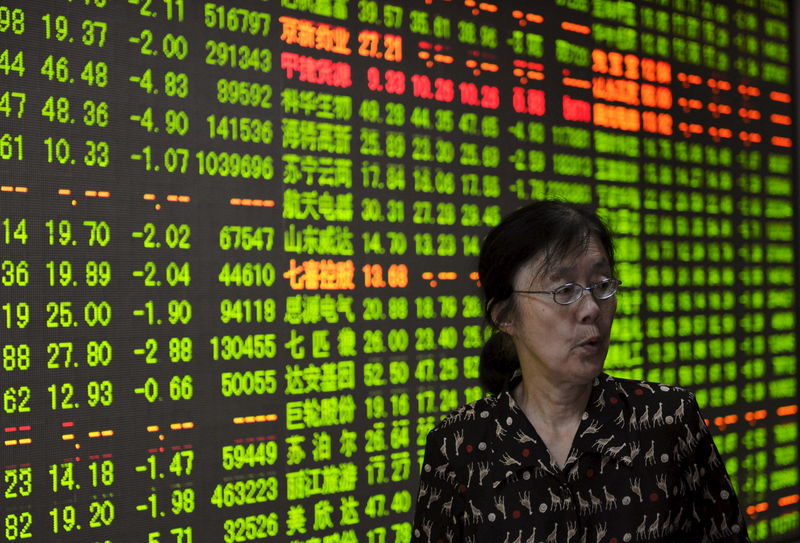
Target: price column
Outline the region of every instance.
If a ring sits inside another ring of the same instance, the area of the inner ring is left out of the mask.
[[[15,511],[4,515],[5,539],[13,541],[36,537],[106,537],[115,522],[114,461],[109,438],[115,429],[104,418],[114,401],[113,383],[107,369],[112,361],[112,297],[107,287],[111,282],[111,226],[106,208],[110,194],[103,178],[111,162],[111,152],[104,135],[109,113],[104,90],[109,81],[106,54],[110,31],[100,1],[53,11],[16,2],[0,7],[0,29],[4,44],[0,50],[0,71],[7,84],[0,94],[0,114],[12,120],[13,134],[0,134],[0,157],[13,175],[11,186],[4,186],[3,245],[11,249],[2,262],[2,285],[10,294],[2,305],[5,333],[3,348],[4,370],[11,377],[3,387],[4,435],[14,437],[4,441],[4,496],[11,499]],[[34,179],[24,174],[23,161],[28,168],[42,168]],[[45,202],[51,211],[42,216],[34,202]],[[91,185],[75,182],[76,178],[92,175]],[[15,88],[14,80],[27,82],[22,91]],[[22,48],[22,37],[38,46]],[[45,248],[46,256],[40,257],[32,248]],[[47,137],[31,139],[46,131]]]
[[[136,180],[125,187],[127,200],[125,239],[130,251],[125,263],[126,292],[125,309],[130,328],[124,344],[134,372],[127,384],[128,398],[140,415],[127,427],[128,463],[125,475],[130,495],[126,510],[126,538],[149,543],[190,543],[194,536],[193,522],[202,497],[193,479],[204,459],[194,434],[202,422],[198,408],[197,336],[189,331],[202,317],[204,309],[193,296],[198,279],[196,247],[202,242],[196,218],[197,196],[186,182],[193,166],[187,141],[193,127],[197,130],[189,103],[193,85],[189,75],[195,44],[189,41],[191,14],[183,0],[162,0],[155,2],[132,2],[116,8],[120,18],[118,48],[126,54],[121,91],[126,97],[117,118],[130,137],[120,143],[127,170]]]
[[[371,541],[405,540],[411,528],[397,516],[409,510],[411,497],[404,484],[411,476],[417,465],[411,451],[413,431],[411,415],[414,399],[407,387],[413,365],[413,298],[407,295],[413,291],[421,271],[412,255],[412,236],[409,230],[412,210],[409,188],[412,136],[409,130],[411,108],[404,96],[408,95],[407,75],[398,63],[408,64],[410,43],[400,30],[407,24],[408,15],[404,7],[390,3],[365,2],[359,5],[358,20],[370,26],[361,28],[356,36],[360,82],[367,82],[357,93],[364,97],[358,108],[359,154],[361,189],[359,202],[362,257],[360,267],[364,290],[360,305],[364,328],[362,337],[365,362],[363,369],[364,405],[368,424],[364,437],[365,468],[364,475],[370,496],[362,502],[367,539]]]

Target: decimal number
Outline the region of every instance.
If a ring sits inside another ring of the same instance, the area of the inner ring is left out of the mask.
[[[376,31],[368,30],[362,30],[358,36],[359,45],[358,54],[365,57],[383,59],[387,61],[401,62],[403,58],[402,51],[402,37],[397,35],[388,34],[382,35]]]
[[[52,219],[45,222],[48,235],[48,245],[74,246],[79,245],[79,240],[73,236],[73,224],[67,220],[59,220],[57,221]],[[83,241],[90,247],[94,246],[103,247],[107,246],[111,237],[111,231],[108,223],[104,221],[85,220],[80,224],[86,229],[87,238]]]
[[[170,458],[167,454],[161,457],[161,455],[151,454],[147,457],[147,466],[137,466],[136,471],[147,473],[150,479],[154,480],[162,478],[166,475],[159,466],[159,462],[160,456],[165,462],[160,463],[168,462],[168,471],[177,477],[186,476],[192,474],[195,455],[195,451],[190,449],[174,452]]]
[[[77,39],[70,36],[70,21],[66,16],[60,15],[55,15],[47,13],[41,17],[41,21],[44,23],[45,39],[54,39],[58,41],[69,41],[69,43],[77,43]],[[80,43],[87,46],[103,47],[105,45],[108,28],[107,23],[103,21],[83,20],[80,25],[81,31]],[[0,15],[0,28],[2,28],[2,18]]]
[[[86,391],[79,404],[76,395],[76,386],[71,383],[51,384],[48,388],[51,400],[51,410],[64,410],[77,408],[83,405],[88,405],[89,407],[106,406],[110,406],[113,401],[113,386],[111,382],[107,380],[101,381],[89,381],[86,386]]]
[[[73,145],[65,138],[58,138],[49,137],[43,140],[43,142],[47,149],[47,159],[48,163],[56,163],[64,165],[76,165],[77,159],[72,156],[72,151]],[[91,167],[107,167],[110,163],[110,148],[108,143],[103,141],[84,140],[84,151],[82,159],[84,165]]]
[[[51,122],[57,122],[61,124],[73,124],[76,119],[72,117],[70,100],[66,97],[61,97],[49,96],[45,102],[41,110],[41,115]],[[82,109],[84,113],[82,120],[86,126],[104,127],[108,126],[109,118],[108,103],[103,101],[96,102],[91,100],[87,100],[83,102]]]
[[[175,299],[166,301],[168,318],[166,322],[161,319],[162,314],[158,309],[155,302],[152,300],[145,301],[143,309],[134,309],[132,313],[134,317],[145,317],[147,325],[159,325],[163,324],[176,325],[176,324],[185,325],[191,321],[192,315],[192,304],[187,300],[180,300]]]
[[[93,501],[89,503],[88,512],[88,522],[79,522],[77,508],[72,505],[67,505],[60,507],[55,507],[48,512],[53,520],[52,529],[53,533],[71,532],[79,527],[85,525],[91,528],[98,528],[110,525],[113,521],[115,517],[115,505],[108,499],[100,501]]]
[[[47,369],[55,369],[68,368],[78,366],[79,361],[85,361],[89,367],[106,366],[111,362],[113,351],[110,341],[104,340],[97,341],[91,340],[87,342],[85,349],[85,357],[73,360],[74,344],[71,342],[50,342],[47,346],[47,353],[49,356],[47,364]]]
[[[40,70],[40,74],[46,77],[48,80],[71,85],[75,82],[74,72],[71,71],[68,57],[49,55],[43,62]],[[102,88],[106,87],[109,79],[108,66],[105,62],[90,60],[84,64],[79,77],[87,86]],[[21,62],[17,64],[15,56],[15,62],[11,63],[8,71],[24,72],[24,66]],[[4,67],[2,60],[2,55],[0,55],[0,68]]]
[[[434,208],[433,202],[427,201],[415,201],[413,204],[413,222],[416,224],[428,224],[451,225],[455,224],[457,215],[455,204],[444,202],[438,202]]]
[[[379,222],[400,223],[405,220],[405,201],[390,199],[385,201],[385,210],[384,207],[384,200],[377,198],[363,198],[361,202],[361,219],[368,222]]]
[[[153,223],[144,223],[142,231],[132,232],[131,236],[136,239],[142,239],[142,243],[143,247],[148,249],[165,247],[163,248],[187,250],[191,248],[191,244],[189,240],[191,233],[191,227],[187,224],[167,224],[159,233],[159,227]]]
[[[189,129],[189,118],[186,111],[175,109],[167,109],[164,114],[163,119],[163,127],[167,134],[183,136],[187,134]],[[129,116],[130,120],[136,123],[150,133],[158,132],[160,128],[154,118],[154,112],[152,107],[148,107],[140,114],[136,114]]]
[[[50,490],[54,493],[64,491],[68,493],[80,488],[80,482],[83,478],[84,483],[89,485],[93,488],[113,486],[115,479],[115,467],[113,461],[109,460],[102,461],[93,461],[87,464],[83,462],[77,464],[73,462],[66,462],[59,464],[50,464],[49,469],[51,484]],[[87,479],[79,470],[88,470],[88,475]]]
[[[47,302],[46,309],[47,318],[46,325],[47,328],[54,328],[77,327],[82,323],[87,326],[92,327],[104,327],[109,325],[111,320],[112,312],[110,304],[106,301],[88,301],[84,304],[82,309],[75,310],[78,306],[73,306],[73,302],[69,301]],[[79,321],[75,314],[76,312],[83,315],[83,321]]]
[[[382,18],[381,20],[379,8],[377,2],[370,0],[358,0],[358,20],[363,23],[374,24],[382,24],[389,28],[401,28],[403,23],[404,9],[400,6],[389,4],[383,5]]]
[[[88,261],[84,266],[84,271],[81,277],[80,272],[74,269],[76,267],[69,261],[50,261],[45,265],[48,271],[49,281],[49,286],[77,286],[81,284],[92,287],[99,286],[107,286],[111,280],[111,264],[107,261]],[[80,278],[82,283],[78,282]]]
[[[163,77],[163,92],[169,97],[184,99],[189,95],[189,79],[186,73],[167,71]],[[159,90],[156,86],[154,80],[152,68],[148,68],[140,75],[129,77],[129,81],[136,84],[148,94],[158,94]]]
[[[152,31],[148,29],[143,29],[138,36],[131,36],[128,41],[134,44],[138,44],[140,54],[148,56],[154,56],[161,55],[165,58],[170,59],[183,60],[188,56],[189,46],[187,38],[182,35],[175,35],[171,33],[165,34],[161,39],[161,46],[159,47]],[[151,47],[156,42],[155,48]]]
[[[190,262],[167,262],[162,268],[161,272],[159,272],[159,264],[152,261],[146,261],[142,270],[133,270],[132,276],[143,279],[143,285],[147,287],[158,287],[163,285],[173,287],[182,286],[189,287],[191,282]]]
[[[173,363],[184,362],[191,362],[193,355],[193,340],[189,337],[171,337],[168,342],[168,353],[169,361]],[[145,341],[145,347],[135,349],[134,354],[141,355],[145,355],[145,362],[148,364],[155,364],[159,362],[158,353],[158,340],[150,338]]]
[[[164,10],[154,11],[152,3],[157,0],[135,0],[128,3],[139,5],[138,13],[140,16],[149,18],[164,17],[167,21],[183,22],[185,17],[185,0],[160,0],[164,5]],[[108,0],[84,0],[88,4],[93,1],[99,7],[104,7]]]

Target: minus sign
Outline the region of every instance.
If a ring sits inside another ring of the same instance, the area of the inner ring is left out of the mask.
[[[135,277],[141,277],[144,275],[144,271],[140,270],[139,270],[132,272],[132,274]]]
[[[143,232],[132,232],[131,236],[135,238],[139,238],[143,237]]]
[[[146,313],[145,312],[144,310],[134,310],[133,313],[133,315],[138,316],[142,316]]]
[[[139,348],[138,349],[134,349],[133,352],[136,355],[142,355],[146,353],[145,349]]]
[[[140,472],[145,471],[147,470],[147,466],[136,466],[135,469],[135,471]]]
[[[147,505],[143,504],[144,505],[139,505],[136,507],[137,511],[146,511],[148,507]]]
[[[143,387],[141,387],[139,388],[134,389],[135,394],[136,393],[143,394],[145,391]]]

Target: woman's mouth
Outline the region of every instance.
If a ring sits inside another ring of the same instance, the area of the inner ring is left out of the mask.
[[[596,351],[600,349],[602,343],[601,336],[597,335],[589,338],[579,343],[577,347],[589,351]]]

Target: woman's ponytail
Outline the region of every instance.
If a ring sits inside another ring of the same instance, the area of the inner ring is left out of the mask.
[[[489,393],[497,395],[502,389],[505,384],[520,365],[511,336],[504,332],[496,330],[485,343],[480,355],[479,376],[482,385]]]

